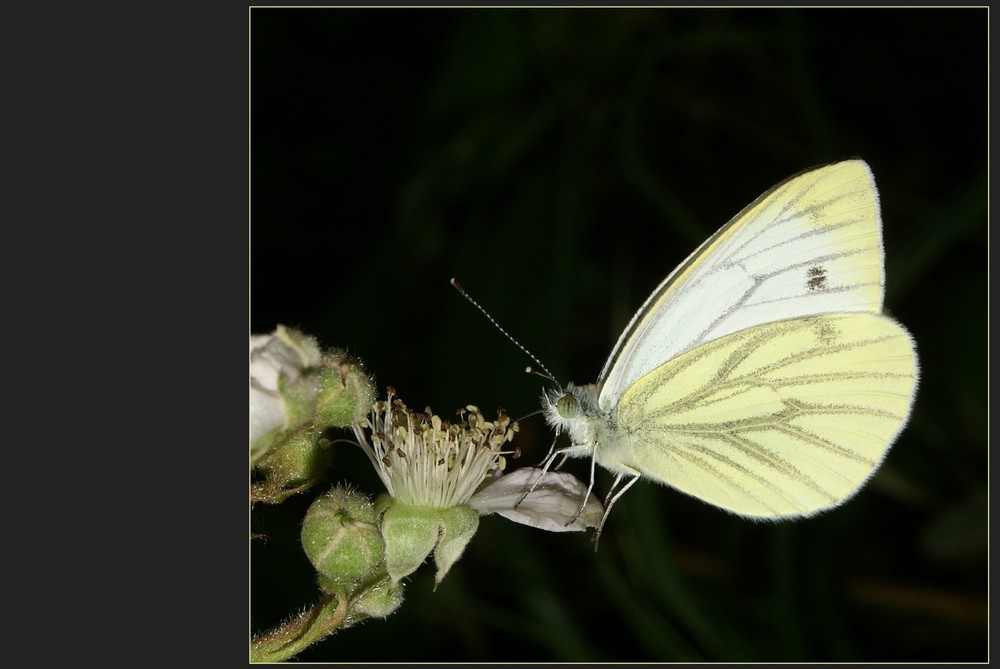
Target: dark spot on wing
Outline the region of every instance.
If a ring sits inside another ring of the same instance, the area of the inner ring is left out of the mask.
[[[821,290],[827,288],[827,281],[826,270],[821,266],[816,265],[807,270],[807,288],[812,291]]]

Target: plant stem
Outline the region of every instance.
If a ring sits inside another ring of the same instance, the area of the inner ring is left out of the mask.
[[[346,621],[348,610],[348,598],[346,591],[325,595],[315,606],[272,631],[259,636],[252,641],[250,659],[251,663],[270,663],[283,661],[297,654],[309,646],[337,630]]]

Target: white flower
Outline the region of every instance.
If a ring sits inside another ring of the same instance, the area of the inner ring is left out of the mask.
[[[380,505],[388,571],[394,582],[416,570],[433,550],[438,569],[438,583],[464,549],[478,527],[478,516],[494,513],[523,524],[550,531],[580,531],[599,525],[604,509],[593,497],[580,510],[588,488],[569,474],[525,467],[503,476],[505,462],[503,446],[512,440],[518,425],[502,412],[494,422],[486,421],[477,407],[469,404],[458,423],[447,423],[427,409],[423,414],[408,410],[401,401],[393,399],[394,390],[390,388],[387,402],[376,402],[370,418],[354,426],[355,434],[393,499]]]
[[[294,427],[310,412],[318,387],[305,376],[321,363],[321,353],[316,341],[312,338],[280,325],[271,335],[250,335],[250,357],[251,451],[253,460],[258,459],[266,450],[276,432]]]
[[[551,532],[578,531],[599,526],[603,515],[603,508],[599,501],[591,497],[581,513],[580,507],[581,501],[587,494],[587,486],[570,474],[562,472],[546,472],[543,476],[541,468],[524,467],[495,479],[471,497],[468,504],[482,515],[496,513],[510,520]]]

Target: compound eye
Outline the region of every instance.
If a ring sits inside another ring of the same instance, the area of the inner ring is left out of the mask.
[[[565,419],[570,419],[576,416],[579,411],[580,405],[578,399],[574,396],[570,394],[564,394],[556,401],[555,406],[556,410],[561,417]]]

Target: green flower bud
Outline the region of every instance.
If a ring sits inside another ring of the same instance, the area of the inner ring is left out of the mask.
[[[304,550],[314,567],[321,576],[325,588],[350,587],[368,577],[383,560],[383,540],[375,521],[375,514],[372,504],[364,495],[341,488],[335,488],[313,501],[303,521],[301,539]]]
[[[362,420],[371,410],[375,400],[375,388],[371,379],[364,371],[360,364],[352,360],[343,351],[333,350],[323,356],[322,367],[319,377],[319,391],[316,399],[315,420],[319,425],[345,427]]]
[[[256,469],[263,474],[270,485],[280,489],[289,490],[313,482],[326,470],[332,459],[333,453],[327,441],[322,437],[323,431],[311,424],[289,433],[283,433],[256,465]]]

